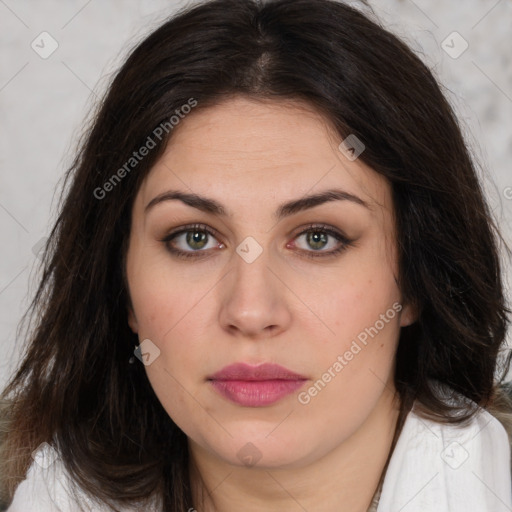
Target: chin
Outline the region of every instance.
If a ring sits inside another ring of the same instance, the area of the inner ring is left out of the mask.
[[[226,463],[242,467],[266,469],[293,468],[315,458],[313,454],[318,448],[315,442],[311,442],[308,436],[301,437],[295,428],[294,432],[282,430],[279,434],[276,432],[269,434],[275,426],[271,428],[266,425],[260,432],[255,432],[254,427],[247,431],[234,432],[228,428],[233,437],[228,439],[224,436],[221,444],[216,444],[211,440],[205,439],[207,447],[204,442],[200,444],[217,457],[223,459]]]

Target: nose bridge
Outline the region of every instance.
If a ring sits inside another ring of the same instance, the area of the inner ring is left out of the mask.
[[[220,314],[220,320],[224,328],[253,336],[286,328],[290,319],[289,310],[286,303],[285,288],[274,274],[276,272],[272,268],[271,254],[268,248],[264,248],[254,239],[249,237],[240,243],[230,263],[231,269],[229,280],[225,285]]]
[[[271,260],[269,247],[263,248],[260,244],[250,237],[247,238],[237,248],[232,262],[233,266],[234,282],[236,293],[249,297],[254,294],[255,298],[261,295],[271,291],[272,284],[270,282],[273,274],[270,270]]]

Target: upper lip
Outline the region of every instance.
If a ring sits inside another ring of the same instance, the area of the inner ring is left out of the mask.
[[[270,363],[265,363],[255,366],[244,363],[235,363],[225,367],[208,378],[210,380],[229,380],[252,381],[279,380],[305,380],[305,377],[279,365]]]

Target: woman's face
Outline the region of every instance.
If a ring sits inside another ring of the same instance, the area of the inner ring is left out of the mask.
[[[387,181],[358,160],[338,150],[339,140],[322,117],[299,103],[257,102],[237,97],[214,107],[195,111],[180,122],[165,152],[142,185],[135,200],[127,262],[127,274],[132,306],[128,322],[140,338],[146,371],[156,395],[171,418],[186,433],[193,449],[228,464],[294,468],[324,456],[356,433],[377,410],[384,414],[382,405],[393,392],[394,359],[400,327],[413,321],[410,309],[402,304],[396,281],[397,260],[391,192]],[[238,362],[248,365],[220,374],[221,370]],[[281,367],[268,367],[266,372],[253,369],[265,363]],[[176,199],[176,192],[186,195],[184,200]]]

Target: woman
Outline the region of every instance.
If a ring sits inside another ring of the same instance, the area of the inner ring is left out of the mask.
[[[61,212],[46,248],[44,275],[31,311],[36,321],[25,359],[4,394],[2,477],[9,512],[36,510],[229,510],[420,511],[507,510],[512,506],[508,423],[510,403],[499,386],[511,361],[498,365],[508,323],[498,256],[498,236],[455,117],[431,73],[401,41],[352,7],[328,0],[281,0],[265,3],[219,0],[200,4],[170,19],[135,48],[113,81],[71,169]]]

